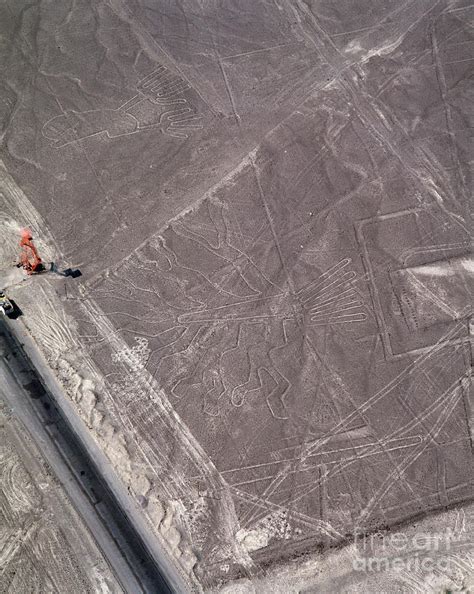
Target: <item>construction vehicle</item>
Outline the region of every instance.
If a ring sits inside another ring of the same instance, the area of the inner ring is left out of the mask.
[[[10,316],[14,313],[15,309],[14,305],[13,304],[2,290],[0,290],[0,313],[5,316]]]
[[[31,231],[27,228],[21,230],[20,249],[21,247],[20,262],[19,266],[22,266],[28,275],[38,273],[44,270],[44,266],[42,260],[39,255],[36,246],[34,245]]]

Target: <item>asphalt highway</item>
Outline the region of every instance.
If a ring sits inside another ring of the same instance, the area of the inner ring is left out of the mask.
[[[117,500],[78,436],[41,380],[19,344],[12,335],[5,322],[0,319],[0,396],[25,426],[65,489],[72,503],[85,522],[109,563],[125,592],[163,594],[179,591],[170,585],[140,537],[127,514]]]

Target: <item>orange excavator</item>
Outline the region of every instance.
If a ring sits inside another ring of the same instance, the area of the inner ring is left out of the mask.
[[[27,228],[21,230],[20,249],[21,247],[20,264],[27,273],[29,275],[41,272],[44,268],[43,262],[38,253],[36,246],[34,245],[31,231]]]

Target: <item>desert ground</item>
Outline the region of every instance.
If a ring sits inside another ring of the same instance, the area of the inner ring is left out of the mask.
[[[0,109],[0,280],[24,312],[17,322],[28,331],[56,377],[91,441],[103,452],[124,493],[189,591],[274,592],[282,570],[292,575],[294,591],[434,592],[443,587],[467,588],[472,567],[472,515],[466,512],[474,494],[472,367],[472,237],[473,7],[463,0],[358,1],[342,0],[103,0],[4,0],[0,5],[2,103]],[[389,571],[372,576],[350,569],[358,535],[414,529],[436,531],[464,513],[463,558],[444,582],[428,571],[394,584]],[[47,273],[26,279],[13,265],[20,227],[29,226],[45,261],[81,269],[77,280]]]

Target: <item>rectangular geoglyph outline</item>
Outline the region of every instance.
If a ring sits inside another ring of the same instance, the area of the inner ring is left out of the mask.
[[[426,208],[419,207],[359,220],[355,224],[355,229],[358,242],[361,248],[361,256],[369,284],[369,288],[382,343],[386,360],[394,360],[403,358],[409,355],[419,355],[430,351],[434,345],[430,344],[422,347],[399,352],[395,352],[391,344],[390,335],[385,319],[377,285],[363,231],[365,226],[391,219],[398,218],[427,211]],[[468,332],[467,336],[456,339],[450,338],[445,341],[448,345],[460,345],[465,344],[471,340]]]

